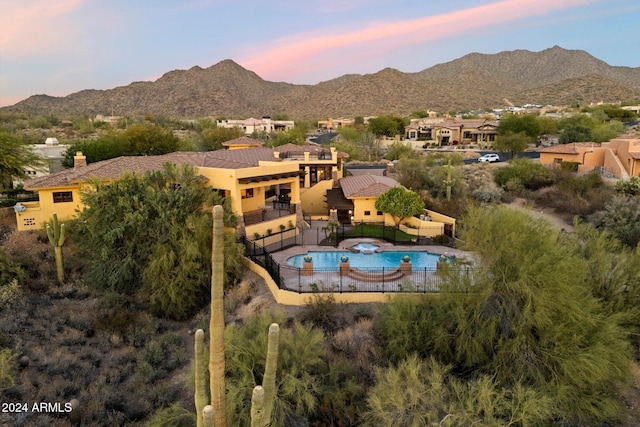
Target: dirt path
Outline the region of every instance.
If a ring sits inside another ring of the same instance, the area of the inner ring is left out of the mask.
[[[569,232],[573,231],[573,220],[567,215],[556,214],[552,208],[541,208],[532,205],[524,199],[515,199],[511,204],[505,205],[510,208],[526,212],[535,218],[541,218],[546,220],[559,229],[563,229]]]

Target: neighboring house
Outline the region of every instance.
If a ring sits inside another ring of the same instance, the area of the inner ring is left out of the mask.
[[[330,132],[334,131],[343,126],[354,125],[356,119],[352,118],[339,118],[335,119],[329,118],[328,120],[324,120],[318,121],[318,129],[325,131]]]
[[[71,146],[67,144],[59,144],[57,138],[50,137],[46,139],[44,144],[33,144],[28,147],[35,153],[45,160],[44,164],[36,168],[28,166],[23,170],[29,179],[43,176],[63,170],[62,163],[66,150]],[[18,185],[23,183],[23,181],[15,178],[13,182],[14,188]]]
[[[344,177],[338,181],[339,187],[327,191],[327,204],[329,208],[329,217],[343,223],[385,223],[385,225],[395,225],[393,217],[376,209],[375,203],[379,195],[386,192],[392,188],[401,185],[390,177],[367,174]],[[455,219],[426,209],[423,214],[418,218],[413,217],[405,219],[400,226],[401,230],[410,234],[432,237],[438,235],[446,234],[455,237]]]
[[[496,121],[481,119],[462,119],[440,118],[423,118],[421,119],[413,119],[409,125],[405,127],[405,139],[412,141],[422,141],[426,144],[439,145],[437,146],[464,144],[486,146],[492,145],[496,138],[498,122]]]
[[[230,128],[239,127],[244,131],[246,135],[250,135],[254,133],[259,133],[263,132],[270,133],[283,131],[287,131],[293,129],[295,125],[294,121],[272,120],[268,115],[260,119],[250,118],[242,120],[217,120],[216,123],[217,127]]]
[[[625,135],[603,143],[583,142],[564,144],[539,149],[540,157],[540,163],[544,165],[559,165],[563,162],[574,162],[579,164],[578,169],[581,173],[593,170],[598,170],[608,173],[617,178],[624,179],[634,176],[640,176],[640,138],[632,135]]]

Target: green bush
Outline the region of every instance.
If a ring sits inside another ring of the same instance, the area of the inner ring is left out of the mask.
[[[560,166],[562,170],[568,170],[566,171],[577,172],[578,170],[578,166],[581,164],[578,162],[573,162],[563,161]]]
[[[494,178],[497,184],[503,188],[509,190],[511,188],[524,188],[528,190],[536,190],[553,184],[554,181],[552,172],[540,164],[525,158],[513,160],[509,165],[498,169],[494,172]]]

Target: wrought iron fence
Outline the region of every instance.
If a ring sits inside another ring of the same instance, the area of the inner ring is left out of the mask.
[[[452,284],[472,283],[476,270],[466,266],[459,266],[442,270],[423,268],[403,269],[399,268],[351,268],[347,269],[333,268],[299,268],[289,265],[281,265],[272,256],[267,249],[255,241],[251,241],[242,236],[241,240],[245,247],[245,255],[265,269],[280,289],[301,293],[343,292],[374,292],[391,293],[406,292],[417,293],[452,292],[462,291],[460,287],[456,287]]]

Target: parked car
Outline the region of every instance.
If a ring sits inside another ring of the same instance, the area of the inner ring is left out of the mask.
[[[478,162],[497,162],[501,161],[500,156],[499,158],[498,154],[492,153],[488,154],[486,154],[478,158]]]

